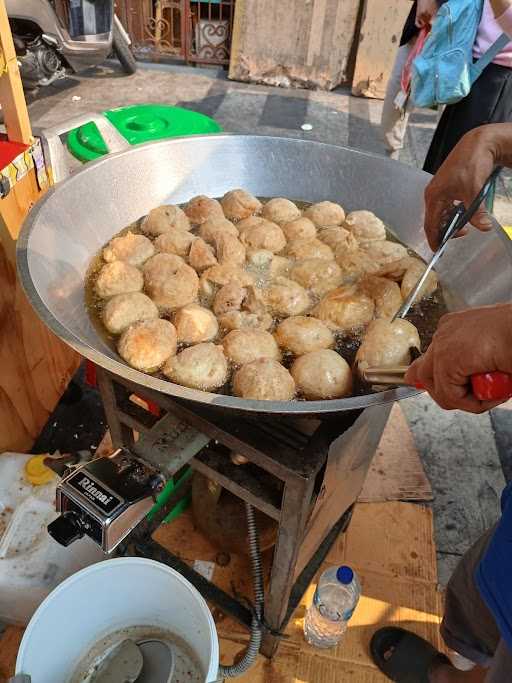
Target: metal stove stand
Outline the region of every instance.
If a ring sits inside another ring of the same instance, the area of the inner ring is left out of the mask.
[[[338,535],[346,529],[350,520],[352,506],[330,521],[326,538],[312,538],[313,528],[308,531],[307,523],[323,484],[323,478],[330,445],[336,437],[352,425],[361,412],[341,413],[334,421],[292,420],[282,417],[249,417],[179,401],[168,396],[145,388],[98,368],[98,381],[114,447],[127,447],[136,455],[158,466],[165,476],[172,476],[186,463],[278,522],[278,529],[270,580],[265,599],[265,622],[267,626],[261,649],[262,654],[271,658],[279,645],[279,636]],[[150,521],[144,520],[123,544],[121,552],[153,558],[177,570],[195,586],[205,598],[246,626],[251,626],[251,612],[248,606],[217,587],[151,538],[153,533],[177,500],[172,497],[164,508]],[[161,416],[157,417],[130,401],[131,393],[156,405],[161,409]],[[252,465],[235,466],[226,455],[226,447],[245,456]],[[313,549],[308,558],[300,557],[301,547]],[[140,434],[138,442],[133,441],[133,428]],[[176,495],[184,496],[181,489]]]

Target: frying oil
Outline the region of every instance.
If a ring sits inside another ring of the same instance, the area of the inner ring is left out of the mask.
[[[432,296],[413,306],[406,317],[418,329],[423,353],[428,348],[440,318],[446,313],[447,309],[442,291],[439,287]],[[101,249],[92,260],[86,276],[85,287],[85,297],[86,307],[94,326],[101,338],[116,352],[116,336],[109,333],[104,326],[101,318],[104,302],[96,295],[94,285],[98,274],[103,264],[102,255]],[[352,367],[358,349],[362,341],[363,329],[356,329],[347,334],[337,334],[335,349]],[[251,264],[245,267],[256,277],[256,287],[263,288],[268,284],[270,277],[269,267],[264,265],[259,266]],[[123,235],[130,231],[134,233],[142,233],[140,227],[143,217],[119,232],[110,239]],[[282,362],[285,367],[290,368],[295,356],[288,352],[284,352]],[[354,393],[358,394],[373,393],[366,385],[355,385]],[[393,232],[386,227],[386,240],[403,244]],[[305,211],[312,204],[304,201],[294,201],[301,211]],[[215,392],[219,394],[231,394],[231,387],[227,384]],[[409,255],[423,261],[421,257],[411,249],[407,248]],[[199,303],[209,308],[210,302],[200,296]],[[280,318],[275,318],[270,333],[281,322]],[[155,376],[166,379],[162,373],[156,373]],[[269,198],[260,198],[260,202],[265,203]],[[314,304],[318,303],[320,297],[315,297]],[[183,344],[178,350],[184,348]]]

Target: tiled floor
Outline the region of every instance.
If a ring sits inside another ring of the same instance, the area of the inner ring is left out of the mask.
[[[80,78],[70,79],[47,89],[29,108],[34,127],[43,128],[89,111],[99,111],[132,103],[165,102],[196,110],[213,117],[229,132],[246,132],[304,138],[350,146],[376,153],[383,153],[378,126],[382,102],[352,97],[343,88],[331,93],[297,90],[286,90],[227,81],[221,71],[181,67],[145,69],[130,77],[122,77],[118,71],[105,67]],[[479,417],[441,411],[425,396],[403,402],[402,406],[413,431],[434,491],[435,499],[433,504],[440,579],[445,581],[458,558],[468,546],[498,515],[499,494],[505,480],[512,476],[512,459],[509,446],[512,442],[512,412],[501,410]],[[84,412],[63,407],[38,444],[38,448],[55,447],[68,448],[68,442],[83,447],[99,442],[94,415],[102,415],[95,395],[89,392],[86,397],[91,409],[89,419],[83,417]],[[419,111],[412,114],[402,161],[415,166],[421,166],[437,120],[437,113],[429,111]],[[512,224],[512,204],[509,200],[512,177],[507,173],[499,185],[496,206],[498,216],[504,224]],[[313,129],[306,131],[302,129],[303,124],[310,124]],[[73,418],[79,411],[80,416],[73,425]],[[69,429],[59,429],[63,422]]]

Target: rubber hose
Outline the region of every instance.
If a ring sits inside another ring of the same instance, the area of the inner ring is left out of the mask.
[[[254,509],[247,501],[245,504],[247,521],[250,555],[254,589],[254,600],[255,608],[251,626],[249,643],[247,649],[242,658],[238,663],[230,666],[219,666],[219,678],[234,678],[243,674],[253,666],[259,651],[262,638],[262,622],[264,603],[264,589],[263,576],[259,546],[258,532],[255,520]]]

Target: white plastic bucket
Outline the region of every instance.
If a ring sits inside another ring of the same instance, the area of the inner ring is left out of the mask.
[[[167,629],[183,639],[194,651],[206,674],[205,682],[210,683],[217,680],[219,657],[218,639],[213,618],[205,601],[197,590],[176,571],[158,562],[142,558],[120,558],[105,561],[84,569],[64,581],[44,600],[31,619],[21,643],[16,664],[16,673],[30,674],[32,683],[67,683],[82,659],[100,639],[120,629],[136,626],[147,626]]]

